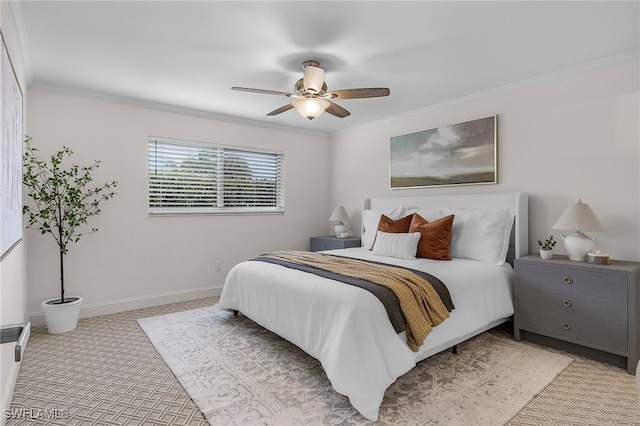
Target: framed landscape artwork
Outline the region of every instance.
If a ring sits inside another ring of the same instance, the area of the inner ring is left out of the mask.
[[[0,141],[0,258],[4,257],[10,250],[22,237],[22,145],[23,141],[22,106],[22,93],[13,70],[4,41],[0,33],[0,43],[2,47],[0,62],[0,124],[1,128]]]
[[[390,183],[391,189],[453,185],[486,184],[497,183],[497,115],[491,116],[393,137],[390,141]]]

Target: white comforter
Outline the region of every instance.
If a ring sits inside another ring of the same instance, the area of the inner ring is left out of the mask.
[[[332,254],[394,264],[428,272],[437,277],[447,285],[456,308],[448,319],[432,331],[418,352],[411,351],[405,343],[404,334],[396,334],[380,301],[366,290],[296,270],[264,262],[248,261],[236,265],[228,274],[219,304],[222,308],[238,310],[262,326],[290,341],[320,361],[334,389],[349,398],[352,405],[365,417],[375,421],[386,389],[399,377],[414,367],[417,362],[498,324],[513,314],[512,295],[512,267],[507,264],[499,266],[479,261],[460,259],[449,261],[436,261],[425,259],[405,260],[376,256],[363,247],[325,252]]]

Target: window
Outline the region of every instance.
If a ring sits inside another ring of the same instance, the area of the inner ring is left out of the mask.
[[[284,154],[280,153],[235,147],[153,137],[149,137],[148,144],[149,206],[149,214],[229,214],[252,213],[284,213]]]

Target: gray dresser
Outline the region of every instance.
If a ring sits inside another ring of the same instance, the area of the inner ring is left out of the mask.
[[[310,237],[310,251],[319,251],[337,249],[341,249],[361,246],[361,238],[357,237],[339,238],[335,236],[321,236],[317,237]]]
[[[537,255],[515,259],[516,278],[514,290],[514,336],[516,340],[526,339],[622,366],[630,373],[634,374],[640,353],[640,262],[611,261],[611,265],[598,265],[572,261],[563,256],[555,256],[550,260],[543,260]]]

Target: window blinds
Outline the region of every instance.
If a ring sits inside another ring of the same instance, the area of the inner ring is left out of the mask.
[[[259,150],[153,137],[148,137],[149,214],[189,214],[280,213],[284,212],[284,154]]]

